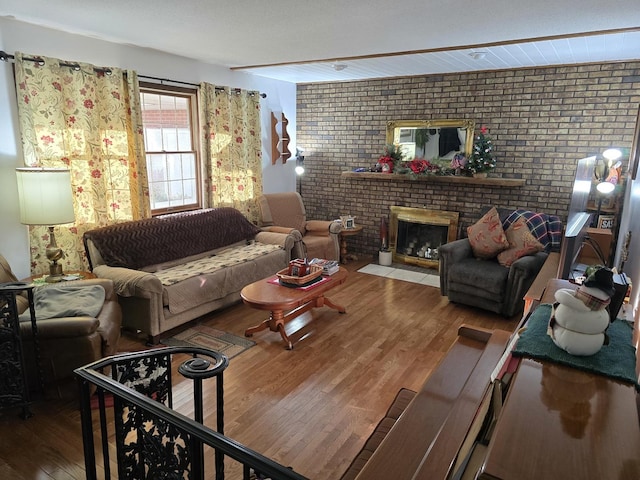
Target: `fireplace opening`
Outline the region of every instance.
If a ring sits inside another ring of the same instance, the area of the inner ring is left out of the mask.
[[[429,268],[439,268],[439,257],[438,250],[441,245],[456,239],[459,213],[416,208],[392,206],[390,220],[389,245],[393,255],[393,260],[397,262],[417,265]]]

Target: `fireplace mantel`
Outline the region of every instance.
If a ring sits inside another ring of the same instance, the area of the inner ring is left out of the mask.
[[[515,188],[524,186],[526,181],[523,179],[501,178],[480,178],[461,176],[421,175],[417,176],[383,173],[346,171],[341,173],[341,177],[356,180],[371,180],[391,182],[410,182],[453,183],[475,185],[483,185],[495,187],[510,187]]]

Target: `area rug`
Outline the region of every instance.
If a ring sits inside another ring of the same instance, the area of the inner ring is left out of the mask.
[[[390,266],[382,266],[375,263],[371,263],[357,270],[358,272],[415,283],[429,286],[439,288],[440,284],[440,280],[437,270],[433,270],[417,267],[405,266],[395,263]]]
[[[161,343],[168,346],[193,346],[207,348],[224,354],[230,359],[236,356],[255,345],[256,343],[245,338],[241,337],[203,325],[196,325],[173,336],[160,340]]]

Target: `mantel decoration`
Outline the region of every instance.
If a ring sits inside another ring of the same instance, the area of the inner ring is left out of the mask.
[[[388,173],[392,173],[395,166],[399,165],[403,160],[403,153],[398,145],[389,144],[385,146],[384,152],[382,157],[378,161],[372,170],[376,172]]]
[[[475,176],[479,173],[486,177],[486,173],[496,167],[496,161],[493,157],[492,153],[493,149],[493,145],[491,139],[487,133],[488,131],[487,126],[482,126],[479,134],[475,137],[471,154],[463,169]]]
[[[419,175],[458,175],[464,172],[470,175],[472,171],[465,171],[464,167],[467,163],[466,157],[460,153],[455,155],[452,160],[446,159],[437,159],[427,160],[423,158],[415,158],[411,160],[405,160],[404,155],[399,146],[393,145],[386,145],[383,154],[374,166],[369,170],[372,172],[391,173],[414,176]],[[364,169],[358,169],[360,172]]]
[[[475,136],[468,158],[463,151],[456,153],[453,157],[426,159],[418,157],[409,160],[405,158],[405,152],[400,144],[386,144],[382,155],[377,162],[369,171],[383,173],[392,173],[401,175],[416,176],[431,175],[448,176],[459,175],[479,177],[486,177],[487,172],[496,167],[496,161],[493,157],[493,145],[486,126],[482,126],[479,133]],[[354,171],[367,171],[363,168],[359,168]]]

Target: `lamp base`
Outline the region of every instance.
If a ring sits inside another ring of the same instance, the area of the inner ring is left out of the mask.
[[[54,283],[62,281],[63,274],[62,265],[55,262],[50,263],[50,274],[46,278],[46,283]]]

